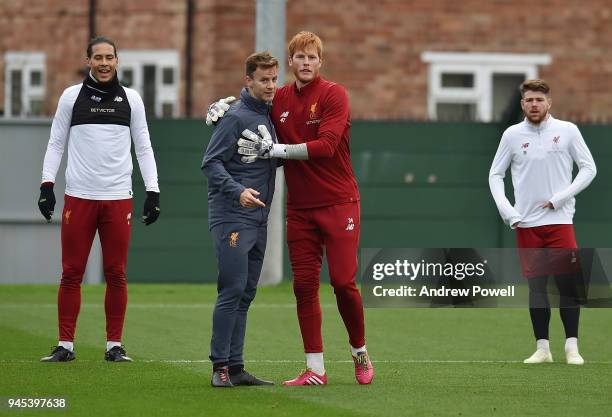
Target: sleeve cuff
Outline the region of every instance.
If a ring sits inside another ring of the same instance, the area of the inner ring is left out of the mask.
[[[552,205],[553,205],[553,209],[556,210],[560,208],[565,205],[565,201],[555,196],[554,196],[549,200]]]
[[[155,192],[160,193],[160,191],[158,185],[152,185],[150,186],[146,186],[145,189],[147,191],[151,191]]]
[[[513,230],[517,228],[517,226],[512,226],[514,225],[522,220],[520,216],[513,216],[508,220],[508,224],[510,227]]]
[[[240,184],[239,183],[239,187],[236,191],[234,197],[234,199],[238,201],[240,200],[240,196],[245,189],[247,188]]]

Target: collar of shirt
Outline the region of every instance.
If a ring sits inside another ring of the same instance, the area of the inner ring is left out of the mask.
[[[531,122],[525,117],[524,121],[525,121],[526,125],[530,128],[537,131],[542,131],[549,127],[553,122],[555,120],[553,116],[549,112],[546,119],[538,124],[535,124]]]
[[[250,95],[248,90],[245,86],[241,92],[240,98],[241,102],[254,112],[261,114],[269,114],[271,107],[271,102],[266,102],[258,99]]]
[[[297,83],[296,81],[294,84],[294,91],[299,95],[308,94],[309,92],[314,90],[319,85],[321,81],[321,78],[322,77],[318,76],[306,85],[301,87],[302,88],[298,88]]]
[[[83,84],[89,89],[94,91],[97,96],[101,96],[101,101],[106,101],[115,98],[120,85],[117,74],[109,81],[104,83],[99,82],[93,75],[90,70],[88,74],[84,79]]]

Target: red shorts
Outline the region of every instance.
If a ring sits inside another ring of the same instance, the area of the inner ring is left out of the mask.
[[[580,266],[573,224],[557,224],[526,228],[516,228],[517,243],[523,276],[527,278],[555,275],[564,275],[579,272]]]

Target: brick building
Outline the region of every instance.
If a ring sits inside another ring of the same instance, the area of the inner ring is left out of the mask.
[[[287,39],[300,30],[313,30],[324,40],[323,76],[346,85],[350,95],[353,118],[431,120],[468,119],[487,121],[500,119],[508,107],[518,83],[525,77],[538,76],[548,79],[553,89],[553,110],[555,115],[574,120],[599,122],[612,120],[612,93],[605,80],[612,78],[612,1],[542,0],[536,3],[523,0],[376,0],[311,0],[307,1],[287,0]],[[191,106],[187,113],[186,58],[188,0],[108,0],[95,3],[95,32],[116,39],[118,46],[122,81],[135,87],[145,96],[150,115],[180,117],[188,115],[199,117],[207,103],[215,98],[238,93],[243,81],[243,60],[254,49],[255,0],[193,0]],[[82,80],[86,44],[90,30],[90,0],[0,0],[0,112],[5,116],[52,115],[63,88]]]

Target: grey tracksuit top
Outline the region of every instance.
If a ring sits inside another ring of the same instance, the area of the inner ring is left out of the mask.
[[[265,125],[276,143],[277,138],[269,115],[272,103],[266,103],[251,96],[246,88],[242,89],[239,101],[235,102],[217,124],[203,158],[202,169],[208,180],[208,219],[210,228],[222,223],[242,223],[258,226],[266,225],[274,192],[277,163],[276,159],[259,159],[252,163],[241,162],[241,155],[237,153],[237,142],[245,128],[258,134],[257,125]],[[239,197],[245,188],[252,188],[260,192],[259,198],[267,207],[247,208],[240,206]]]

